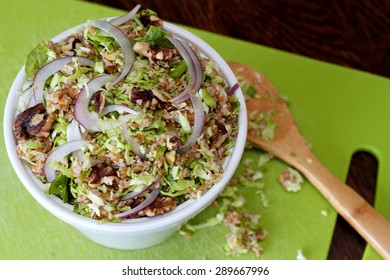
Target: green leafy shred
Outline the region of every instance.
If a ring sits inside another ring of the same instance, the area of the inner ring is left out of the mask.
[[[99,29],[89,27],[91,28],[85,28],[84,31],[84,36],[99,52],[106,49],[107,50],[111,50],[115,48],[115,40],[112,36],[107,33],[102,31]]]
[[[277,126],[277,122],[272,121],[268,121],[268,123],[267,121],[264,129],[263,129],[261,133],[261,137],[266,140],[270,140],[274,139],[275,129]]]
[[[25,66],[25,72],[27,77],[32,78],[35,74],[41,67],[47,63],[49,57],[47,53],[51,50],[48,45],[47,42],[43,41],[44,42],[41,42],[28,54],[27,59]]]
[[[274,138],[275,130],[278,124],[276,121],[272,120],[272,116],[278,112],[266,113],[260,113],[256,111],[253,111],[249,116],[248,126],[249,130],[257,136],[262,138],[266,140],[273,140]]]
[[[59,195],[62,199],[64,203],[68,203],[69,199],[69,184],[71,179],[69,178],[65,175],[61,173],[60,175],[56,177],[50,185],[48,193],[54,195]]]
[[[185,61],[186,60],[182,60],[174,66],[171,74],[172,78],[179,78],[187,71],[188,67]]]
[[[207,104],[206,105],[212,108],[216,108],[217,104],[211,95],[206,89],[202,89],[202,97],[203,101]]]
[[[246,87],[243,92],[245,95],[250,96],[252,97],[256,95],[257,91],[256,88],[251,85],[250,85]]]
[[[58,117],[57,122],[54,126],[54,129],[52,135],[53,139],[53,143],[55,147],[57,147],[67,142],[67,134],[66,136],[67,131],[68,123],[61,114]]]
[[[169,190],[165,192],[163,191],[159,191],[165,195],[172,197],[174,197],[182,195],[186,193],[188,193],[187,192],[189,188],[193,188],[195,184],[193,180],[190,180],[180,179],[178,180],[173,182],[169,188]]]
[[[41,148],[42,146],[42,142],[38,140],[35,140],[31,139],[27,141],[26,142],[26,148],[31,149]]]
[[[132,39],[132,43],[139,42],[146,42],[152,44],[153,46],[157,46],[162,47],[167,46],[172,47],[173,45],[172,44],[167,37],[167,33],[162,29],[155,26],[150,26],[144,37],[134,38]]]

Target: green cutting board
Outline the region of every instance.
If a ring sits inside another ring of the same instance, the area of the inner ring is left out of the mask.
[[[246,210],[261,215],[261,226],[269,232],[266,240],[261,243],[265,253],[259,257],[249,253],[238,256],[227,256],[224,250],[226,227],[221,225],[196,231],[190,239],[178,234],[162,244],[142,250],[126,251],[111,249],[94,243],[67,224],[57,219],[41,207],[28,193],[18,179],[7,158],[4,143],[0,144],[0,176],[0,259],[295,259],[300,248],[307,259],[326,259],[337,214],[327,202],[307,181],[299,193],[288,193],[281,188],[276,177],[287,165],[275,159],[268,164],[264,179],[264,192],[271,205],[267,208],[263,207],[260,198],[253,189],[241,187],[240,192],[247,198]],[[305,138],[312,144],[314,153],[340,179],[345,180],[352,153],[361,150],[371,151],[377,158],[379,163],[378,182],[374,206],[386,217],[390,219],[390,183],[390,112],[387,107],[390,102],[390,80],[369,74],[286,53],[250,43],[194,29],[188,28],[209,43],[227,60],[237,60],[256,68],[267,76],[288,99],[293,114]],[[0,114],[3,119],[4,107],[9,90],[15,76],[25,61],[27,53],[39,42],[51,38],[64,30],[90,19],[120,15],[124,12],[80,1],[19,0],[0,3]],[[213,213],[214,209],[208,208],[195,219],[194,223],[201,222]],[[243,157],[256,159],[261,155],[260,151],[248,150]],[[380,257],[369,247],[365,253],[364,259],[375,259]],[[246,167],[241,164],[235,176],[239,178]],[[324,209],[329,215],[320,214]]]

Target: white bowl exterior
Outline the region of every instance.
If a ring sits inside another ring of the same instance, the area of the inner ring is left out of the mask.
[[[22,67],[13,83],[7,99],[4,116],[4,134],[6,149],[12,165],[18,177],[29,192],[45,209],[60,219],[76,228],[91,240],[108,247],[119,249],[138,249],[152,246],[162,242],[177,232],[178,228],[185,222],[206,208],[220,193],[230,180],[238,165],[245,147],[247,128],[247,118],[245,102],[241,89],[238,89],[235,93],[241,104],[239,115],[239,130],[235,146],[230,157],[225,164],[224,174],[221,181],[208,190],[201,198],[188,200],[180,205],[173,211],[157,217],[132,219],[125,220],[120,223],[110,223],[100,224],[95,220],[73,213],[71,206],[63,203],[58,197],[46,194],[44,185],[33,174],[27,164],[18,158],[16,151],[16,143],[13,133],[12,127],[16,112],[18,95],[25,80],[24,67]],[[203,40],[182,28],[164,21],[164,28],[175,36],[197,46],[206,57],[210,57],[218,66],[230,85],[237,83],[236,78],[223,58]],[[55,37],[52,41],[60,41],[84,25],[79,25],[64,32]]]
[[[165,241],[174,235],[178,230],[178,226],[175,227],[165,228],[160,228],[158,232],[145,233],[141,234],[137,233],[129,232],[121,234],[117,234],[114,232],[106,234],[103,234],[94,230],[88,230],[77,228],[78,230],[88,238],[100,244],[111,248],[124,250],[128,250],[141,249],[153,246],[161,243]]]

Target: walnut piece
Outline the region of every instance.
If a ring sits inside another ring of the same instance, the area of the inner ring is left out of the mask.
[[[177,53],[176,49],[168,47],[158,46],[153,46],[150,44],[146,42],[136,42],[133,47],[133,51],[144,57],[146,57],[149,59],[150,63],[153,63],[157,61],[167,61],[177,55]]]
[[[13,127],[14,135],[18,138],[25,137],[28,135],[44,138],[50,136],[50,131],[52,127],[56,117],[52,114],[47,114],[46,109],[43,103],[39,103],[29,108],[18,114],[14,122]]]
[[[93,167],[90,176],[89,183],[92,184],[99,184],[101,183],[103,178],[106,177],[117,176],[117,174],[116,170],[112,167],[108,165],[102,164],[104,165]]]
[[[103,92],[104,91],[99,91],[95,93],[94,93],[91,99],[91,106],[92,104],[95,108],[96,112],[101,113],[103,109],[105,106],[105,96]]]
[[[164,196],[160,196],[156,198],[156,199],[152,204],[145,209],[139,212],[137,216],[148,216],[150,217],[163,214],[164,213],[169,212],[175,209],[177,205],[176,201],[170,197]]]
[[[168,106],[168,104],[157,97],[152,90],[146,90],[141,88],[135,87],[134,86],[130,94],[130,100],[135,103],[147,109],[155,110],[164,108]]]
[[[174,150],[172,150],[165,153],[165,158],[167,162],[170,167],[173,167],[175,162],[176,156],[176,151]]]
[[[168,151],[176,151],[184,145],[184,144],[177,136],[168,137],[166,142]]]
[[[150,15],[143,13],[141,13],[140,18],[141,23],[147,28],[152,25],[158,27],[162,27],[163,25],[163,24],[162,20],[158,17],[154,15]]]
[[[225,141],[228,135],[228,132],[224,124],[220,122],[216,121],[214,129],[216,128],[216,130],[214,133],[214,134],[209,140],[212,145],[218,147]]]

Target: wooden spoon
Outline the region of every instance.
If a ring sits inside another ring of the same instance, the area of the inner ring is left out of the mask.
[[[384,218],[368,203],[351,188],[337,178],[321,164],[311,151],[307,144],[301,135],[284,100],[278,96],[277,90],[268,79],[254,69],[246,65],[236,62],[229,62],[229,65],[235,74],[246,81],[256,89],[256,97],[250,97],[246,103],[249,121],[254,118],[257,117],[258,113],[267,114],[271,117],[271,121],[278,122],[274,132],[274,136],[272,140],[267,140],[258,135],[259,129],[254,129],[249,126],[247,140],[256,146],[274,156],[279,158],[298,170],[312,183],[346,221],[380,254],[385,259],[390,259],[390,223]]]

